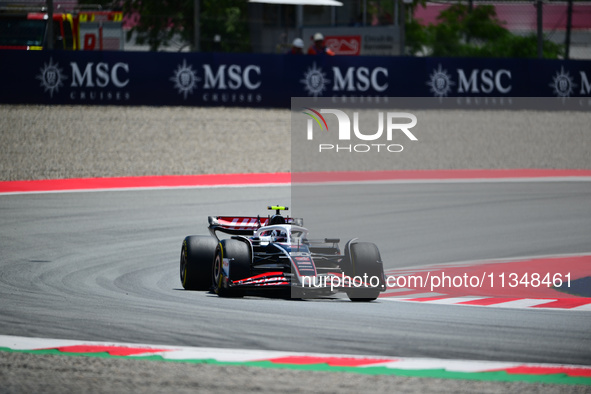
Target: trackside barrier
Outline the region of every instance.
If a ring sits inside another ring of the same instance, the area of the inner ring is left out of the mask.
[[[570,61],[523,59],[443,58],[429,58],[346,56],[323,57],[257,54],[124,52],[0,51],[0,103],[17,104],[147,105],[289,107],[291,97],[334,97],[336,103],[351,97],[363,98],[367,102],[377,102],[386,97],[479,97],[500,99],[514,97],[580,97],[591,99],[591,61]]]

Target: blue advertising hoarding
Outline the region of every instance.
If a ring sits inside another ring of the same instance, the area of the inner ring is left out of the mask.
[[[385,97],[591,97],[591,61],[568,61],[525,59],[444,58],[314,56],[260,54],[187,53],[129,52],[0,51],[0,103],[19,104],[150,105],[289,107],[291,97],[332,97],[336,100],[353,97],[376,102]]]

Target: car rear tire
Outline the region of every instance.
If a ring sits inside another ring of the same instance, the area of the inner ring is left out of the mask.
[[[229,287],[229,282],[247,278],[250,276],[250,268],[252,260],[251,249],[250,245],[245,241],[234,239],[227,239],[221,241],[217,247],[212,269],[212,279],[215,293],[222,297],[240,297],[244,295],[242,289]],[[223,268],[224,259],[228,260],[229,276]]]
[[[377,299],[384,285],[384,272],[380,254],[376,244],[365,242],[353,242],[346,249],[345,265],[343,269],[346,275],[353,277],[367,278],[367,285],[373,285],[377,284],[371,278],[375,277],[379,278],[378,286],[374,288],[352,288],[346,292],[352,302],[369,302]]]
[[[213,263],[218,242],[216,239],[210,236],[187,236],[183,241],[180,259],[180,278],[183,288],[189,290],[209,290],[212,285],[211,275],[212,263]]]

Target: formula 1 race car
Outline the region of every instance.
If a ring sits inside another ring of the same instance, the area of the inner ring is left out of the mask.
[[[308,230],[303,227],[303,219],[282,216],[281,212],[289,209],[282,206],[269,206],[268,209],[275,211],[274,215],[265,217],[221,216],[208,217],[210,236],[197,235],[187,236],[183,241],[180,259],[180,279],[185,290],[210,290],[223,297],[236,297],[270,290],[294,298],[310,298],[345,292],[352,301],[373,301],[386,288],[383,266],[378,248],[374,243],[360,242],[355,239],[347,241],[343,255],[339,247],[340,239],[327,238],[320,240],[308,240]],[[220,239],[219,233],[225,234],[231,238]]]

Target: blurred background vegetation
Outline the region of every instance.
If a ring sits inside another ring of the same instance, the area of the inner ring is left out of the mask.
[[[406,14],[405,25],[406,54],[411,56],[468,57],[492,57],[533,58],[537,57],[537,34],[519,35],[511,33],[498,18],[493,5],[473,5],[466,3],[456,3],[439,13],[437,24],[422,25],[412,15],[415,9],[426,4],[426,0],[415,0]],[[194,37],[194,0],[78,0],[82,4],[100,4],[106,8],[122,8],[125,15],[138,14],[140,18],[127,34],[129,39],[133,35],[137,44],[149,46],[150,50],[156,51],[173,43],[182,48],[193,47]],[[248,2],[244,0],[200,0],[199,51],[250,52],[251,48],[248,21]],[[544,38],[543,51],[544,58],[556,59],[564,56],[564,46]],[[396,0],[383,0],[378,3],[380,9],[393,9]],[[369,13],[380,14],[375,3],[370,3]],[[389,19],[380,22],[389,24],[393,23],[391,13]]]
[[[514,34],[502,26],[502,22],[498,19],[493,5],[478,5],[470,9],[469,4],[457,3],[442,11],[437,18],[439,23],[422,26],[414,17],[406,22],[406,46],[409,54],[416,55],[446,57],[494,57],[533,58],[537,57],[537,35],[532,33],[523,36]],[[544,38],[543,51],[544,58],[556,59],[564,54],[564,46]],[[415,2],[413,9],[420,4]]]

